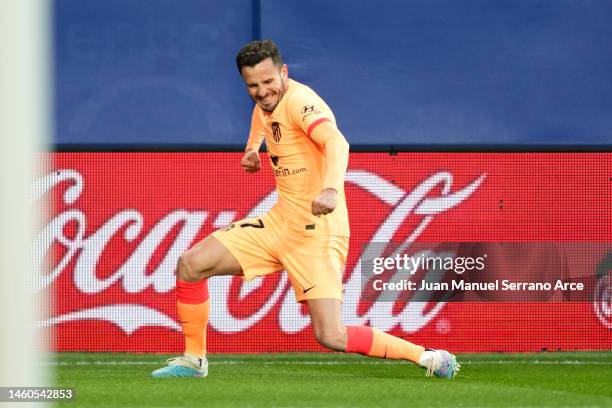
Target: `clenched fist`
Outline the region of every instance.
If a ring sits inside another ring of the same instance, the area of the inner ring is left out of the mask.
[[[316,216],[325,215],[333,212],[336,206],[337,202],[337,191],[331,188],[327,188],[322,191],[318,197],[313,200],[312,205],[312,214]]]
[[[258,152],[255,150],[247,150],[241,159],[240,164],[245,171],[252,173],[259,171],[261,167],[261,165]]]

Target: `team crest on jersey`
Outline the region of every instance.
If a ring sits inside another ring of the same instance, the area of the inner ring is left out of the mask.
[[[278,143],[281,139],[282,135],[281,132],[280,125],[278,122],[274,122],[271,124],[273,136],[274,141]]]

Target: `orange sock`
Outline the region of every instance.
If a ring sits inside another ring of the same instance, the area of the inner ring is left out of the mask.
[[[180,323],[183,331],[185,342],[185,353],[202,358],[206,356],[206,333],[210,307],[208,299],[208,291],[206,279],[195,282],[185,282],[177,280],[177,309]]]
[[[392,359],[406,359],[418,364],[420,358],[425,348],[388,334],[377,329],[366,326],[347,326],[347,341],[346,352],[353,352],[367,355],[373,357]]]

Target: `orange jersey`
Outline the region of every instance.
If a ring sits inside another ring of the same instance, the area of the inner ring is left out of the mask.
[[[278,211],[282,217],[305,236],[325,235],[350,236],[346,201],[343,184],[334,186],[338,191],[336,208],[332,213],[318,217],[312,214],[311,209],[312,202],[321,192],[324,187],[326,166],[323,148],[310,138],[310,134],[315,127],[323,122],[328,121],[335,125],[335,118],[330,108],[312,89],[290,78],[286,92],[272,113],[265,112],[256,104],[253,113],[248,148],[258,149],[264,137],[277,185],[278,201],[271,211]]]

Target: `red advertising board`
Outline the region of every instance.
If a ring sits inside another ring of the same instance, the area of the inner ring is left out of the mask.
[[[348,324],[367,324],[428,346],[463,352],[611,349],[612,345],[612,289],[610,279],[612,244],[612,154],[604,153],[352,153],[345,182],[351,226],[350,250],[344,280],[343,321]],[[209,233],[239,219],[263,213],[273,205],[276,195],[273,175],[267,161],[258,174],[245,174],[239,165],[240,153],[53,153],[51,167],[34,186],[35,199],[49,198],[55,206],[44,222],[34,245],[34,256],[40,268],[40,290],[53,294],[53,308],[42,323],[54,329],[57,351],[124,351],[169,353],[182,351],[182,337],[175,310],[175,265],[180,254]],[[592,282],[588,296],[576,301],[542,301],[538,297],[500,302],[469,296],[458,302],[367,301],[362,297],[359,270],[365,245],[392,241],[478,243],[493,254],[486,269],[487,276],[503,278],[516,267],[533,276],[545,276],[563,269],[565,276],[582,277]],[[321,351],[312,335],[304,305],[297,304],[284,272],[247,282],[238,278],[218,277],[209,280],[212,307],[208,338],[210,352]],[[498,249],[504,243],[547,244],[534,245],[527,258],[540,260],[529,268],[529,260],[510,258]],[[587,244],[590,256],[575,256]]]

